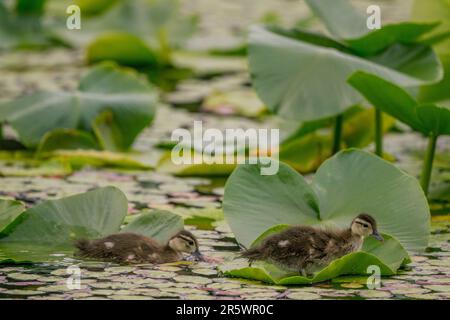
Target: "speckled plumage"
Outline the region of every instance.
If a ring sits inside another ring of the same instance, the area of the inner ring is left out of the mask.
[[[175,262],[182,259],[182,250],[176,250],[168,244],[163,246],[151,238],[145,236],[132,233],[116,233],[103,238],[94,240],[80,239],[75,242],[75,246],[78,248],[77,257],[111,261],[119,263],[150,263],[155,264]],[[182,231],[173,238],[181,237],[187,241],[192,240],[196,252],[198,252],[198,246],[197,241],[191,233],[186,231]]]
[[[370,232],[377,235],[375,219],[366,214],[361,214],[353,220],[351,228],[341,230],[321,229],[309,226],[296,226],[290,227],[265,239],[258,245],[244,252],[241,257],[247,258],[251,264],[253,261],[260,260],[266,261],[276,265],[285,270],[299,272],[304,275],[311,274],[323,268],[334,260],[352,252],[358,251],[362,246],[364,235],[359,234],[352,226],[361,222],[370,224],[371,230]]]

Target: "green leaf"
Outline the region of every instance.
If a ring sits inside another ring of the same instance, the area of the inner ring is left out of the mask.
[[[25,0],[18,0],[15,6],[7,7],[2,1],[0,4],[0,49],[31,48],[40,48],[47,47],[54,44],[61,44],[63,41],[51,33],[42,23],[42,17],[44,9],[44,0],[35,0],[31,1]]]
[[[98,144],[92,135],[86,132],[72,129],[56,129],[45,134],[39,144],[37,150],[37,154],[41,153],[52,152],[56,150],[65,150],[88,149],[98,149]]]
[[[23,203],[19,201],[11,200],[0,199],[0,234],[3,234],[9,225],[15,221],[25,209]]]
[[[246,266],[246,263],[233,263],[220,266],[221,271],[228,276],[259,280],[273,284],[288,285],[308,284],[325,281],[343,275],[358,275],[371,274],[368,270],[369,266],[378,266],[382,275],[394,275],[400,266],[410,261],[408,254],[398,241],[389,235],[383,234],[385,240],[383,243],[367,237],[361,251],[349,254],[335,260],[326,267],[315,274],[310,278],[297,275],[287,272],[267,263],[257,263],[254,268]],[[277,226],[281,230],[284,226]],[[268,230],[267,234],[272,231]]]
[[[31,0],[33,1],[25,0],[16,0],[16,2],[15,9],[18,14],[25,14],[42,15],[44,11],[46,0]]]
[[[19,98],[13,101],[0,106],[0,121],[8,121],[17,132],[21,140],[26,146],[31,148],[36,147],[45,134],[56,129],[80,129],[92,132],[92,122],[101,112],[108,110],[114,115],[115,123],[121,141],[116,147],[121,150],[128,150],[139,133],[150,124],[153,119],[156,100],[156,95],[153,87],[141,79],[134,73],[118,68],[112,64],[103,64],[92,69],[80,82],[78,91],[73,93],[67,92],[42,92]]]
[[[153,50],[158,53],[159,58],[163,60],[169,56],[171,49],[181,47],[185,42],[196,30],[198,20],[196,16],[185,16],[180,13],[180,4],[178,0],[136,0],[132,1],[120,0],[105,12],[92,19],[83,22],[83,34],[71,32],[67,30],[61,30],[60,34],[66,39],[73,43],[84,44],[88,42],[93,41],[96,37],[106,33],[126,32],[140,38]],[[119,50],[119,46],[124,46],[131,40],[128,38],[119,38],[116,40],[124,40],[127,42],[116,42],[113,47],[115,51]],[[130,52],[125,47],[119,52]],[[135,49],[140,46],[134,41]],[[116,52],[115,57],[119,57]]]
[[[439,80],[442,75],[441,65],[434,53],[429,47],[421,45],[406,45],[396,44],[377,55],[366,59],[351,54],[345,47],[341,48],[332,40],[325,41],[323,36],[315,36],[311,34],[306,37],[304,32],[293,35],[281,34],[260,27],[256,27],[251,30],[249,42],[249,55],[253,86],[262,100],[270,110],[285,118],[300,121],[310,121],[328,117],[341,113],[362,101],[362,98],[346,81],[350,75],[359,70],[369,71],[404,86],[415,86]]]
[[[120,190],[114,187],[106,187],[55,200],[45,201],[25,211],[23,205],[18,201],[0,200],[0,234],[4,237],[0,238],[0,263],[9,262],[43,262],[60,261],[65,257],[72,258],[74,249],[73,240],[80,238],[97,238],[120,232],[132,232],[153,237],[162,244],[166,243],[173,235],[183,229],[183,221],[181,217],[170,212],[157,210],[140,214],[120,230],[127,213],[128,206],[126,197]]]
[[[432,32],[428,37],[441,38],[441,41],[433,45],[441,60],[444,67],[444,79],[439,83],[422,87],[418,99],[422,102],[431,102],[436,103],[438,102],[450,106],[450,35],[450,3],[446,0],[415,0],[412,11],[412,18],[419,21],[431,21],[436,20],[441,21],[441,25]],[[442,37],[442,35],[447,35],[446,37]]]
[[[302,176],[285,164],[281,162],[277,175],[263,177],[260,173],[260,165],[241,165],[233,172],[226,184],[223,204],[225,217],[238,241],[247,247],[262,233],[271,227],[281,224],[319,225],[344,228],[349,226],[352,219],[361,212],[366,212],[374,216],[378,223],[380,231],[392,235],[409,251],[423,250],[427,246],[429,233],[429,208],[424,194],[415,178],[404,173],[389,163],[365,151],[353,149],[339,153],[324,163],[318,170],[311,185],[306,182]]]
[[[16,152],[2,151],[0,154],[0,176],[5,177],[13,176],[16,177],[31,177],[35,176],[52,177],[62,177],[72,173],[72,169],[69,164],[54,159],[46,160],[35,158],[31,152],[18,151]]]
[[[89,63],[95,63],[107,60],[111,60],[123,65],[136,67],[147,66],[154,66],[158,64],[157,58],[154,52],[139,38],[132,34],[115,32],[117,33],[107,33],[100,36],[87,47],[87,59]]]
[[[346,40],[346,43],[354,50],[363,56],[367,56],[375,54],[396,43],[417,43],[419,38],[423,35],[433,30],[440,23],[424,23],[420,24],[418,23],[405,22],[396,24],[383,26],[382,28],[372,32],[358,39]]]
[[[330,32],[339,39],[350,39],[359,37],[365,35],[368,31],[366,19],[361,13],[346,0],[334,0],[332,6],[328,0],[304,0],[316,16],[320,18]]]
[[[161,244],[165,244],[175,235],[182,230],[184,226],[182,218],[178,215],[167,211],[157,210],[143,213],[133,220],[120,231],[123,232],[130,232],[144,235],[153,238]]]
[[[306,0],[307,4],[312,10],[325,24],[329,32],[348,45],[353,50],[362,56],[369,56],[377,53],[396,43],[416,43],[421,36],[428,33],[438,26],[438,22],[434,21],[430,23],[400,22],[401,23],[383,25],[381,29],[377,29],[372,31],[367,27],[367,17],[366,12],[361,12],[352,6],[348,0],[335,0],[331,6],[328,0]]]
[[[415,0],[412,9],[412,18],[417,21],[421,22],[440,21],[441,23],[428,37],[438,36],[450,32],[450,2],[447,0]],[[444,41],[440,42],[434,46],[436,50],[439,55],[444,54],[450,54],[450,37],[445,37]]]
[[[114,151],[120,151],[120,145],[122,145],[120,127],[119,129],[114,120],[114,115],[111,111],[107,110],[99,114],[95,119],[92,124],[93,130],[98,140],[100,145],[103,150]]]
[[[13,228],[6,237],[0,239],[1,245],[12,243],[24,243],[70,245],[74,239],[82,237],[101,237],[116,232],[120,226],[127,213],[127,200],[124,194],[118,189],[114,187],[105,187],[84,193],[56,200],[49,200],[35,206],[25,211],[21,217],[22,221]]]
[[[432,133],[436,135],[450,135],[450,109],[431,104],[421,105],[404,90],[396,85],[374,75],[362,72],[357,72],[349,78],[349,83],[359,91],[376,107],[410,126],[414,129],[428,135]]]
[[[142,154],[136,153],[121,153],[108,151],[88,150],[79,149],[77,150],[57,150],[45,156],[63,163],[68,163],[74,167],[79,168],[87,165],[99,167],[109,167],[133,169],[137,169],[144,170],[152,168],[152,164],[146,159],[142,159]]]

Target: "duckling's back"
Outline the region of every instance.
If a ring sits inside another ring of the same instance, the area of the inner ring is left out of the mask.
[[[327,265],[330,261],[346,253],[347,231],[324,230],[307,226],[294,226],[272,235],[263,240],[261,244],[244,252],[242,256],[252,261],[257,260],[264,260],[278,265],[284,269],[291,270],[306,270]]]
[[[132,233],[117,233],[103,238],[94,240],[80,239],[75,241],[75,245],[79,251],[75,254],[79,257],[106,260],[122,263],[139,263],[141,262],[158,263],[159,258],[162,250],[158,243],[152,239],[144,236]]]

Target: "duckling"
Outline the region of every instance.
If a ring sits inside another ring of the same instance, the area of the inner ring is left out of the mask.
[[[184,229],[170,239],[166,245],[162,246],[153,239],[145,236],[132,233],[121,233],[113,234],[103,238],[94,240],[82,239],[75,240],[75,246],[79,249],[75,255],[82,258],[89,258],[128,264],[139,263],[149,263],[156,264],[180,261],[183,257],[182,253],[187,253],[191,254],[198,260],[202,261],[203,257],[200,252],[197,240],[193,234]]]
[[[378,233],[376,221],[373,217],[363,212],[353,219],[349,228],[341,230],[326,230],[308,226],[294,226],[272,235],[263,240],[261,244],[244,252],[241,256],[249,260],[250,266],[252,262],[257,260],[266,261],[276,265],[282,269],[289,271],[299,272],[304,276],[308,276],[325,267],[334,260],[352,252],[360,250],[365,237],[372,236],[378,240],[383,241],[382,236]]]

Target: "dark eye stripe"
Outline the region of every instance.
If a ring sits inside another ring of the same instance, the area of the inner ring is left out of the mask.
[[[356,221],[356,223],[361,225],[367,228],[369,227],[369,225],[358,221]]]
[[[179,237],[187,242],[191,245],[195,244],[194,243],[194,242],[191,238],[180,235]]]

